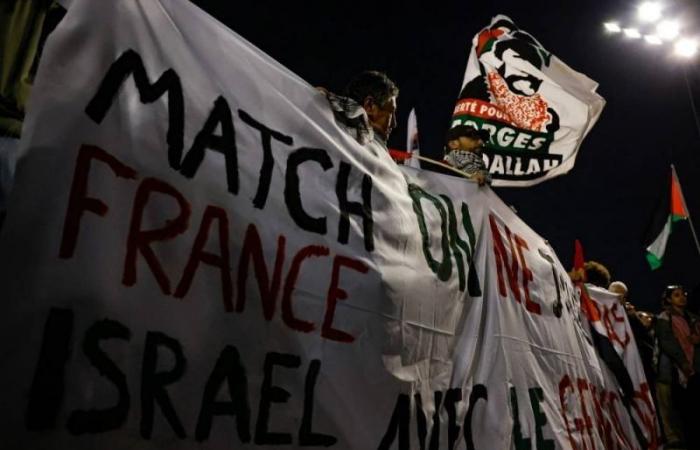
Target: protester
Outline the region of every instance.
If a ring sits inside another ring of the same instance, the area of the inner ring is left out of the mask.
[[[629,300],[628,296],[629,292],[626,284],[621,281],[615,281],[610,284],[608,290],[618,296],[620,303],[625,309],[632,332],[634,336],[647,381],[652,390],[655,382],[654,359],[654,334],[653,330],[654,320],[654,315],[645,311],[638,311],[634,305]]]
[[[471,179],[477,181],[480,187],[491,182],[491,178],[485,165],[482,155],[483,148],[490,136],[487,130],[478,130],[472,126],[464,125],[459,125],[449,129],[446,138],[446,153],[444,157],[444,161],[451,166],[463,172]]]
[[[626,284],[621,281],[615,281],[609,284],[608,290],[618,296],[621,304],[624,307],[627,314],[630,319],[630,323],[637,323],[641,325],[644,330],[651,330],[654,321],[654,317],[651,313],[644,311],[637,311],[635,306],[629,301],[628,294],[629,292]]]
[[[323,88],[318,88],[327,98],[331,106],[337,123],[349,133],[361,144],[380,149],[388,153],[387,141],[392,131],[396,126],[396,103],[399,91],[395,83],[384,73],[377,71],[364,71],[352,78],[344,90],[344,96],[336,95]]]
[[[698,397],[700,365],[700,322],[698,316],[687,311],[687,294],[682,286],[673,285],[666,288],[663,295],[664,311],[658,315],[655,328],[658,347],[657,376],[657,396],[660,415],[667,441],[667,448],[687,448],[683,446],[688,443],[688,448],[695,449],[700,447],[697,428],[695,408],[698,404]],[[683,440],[684,435],[688,442]]]
[[[606,289],[609,287],[611,278],[609,271],[603,264],[595,261],[586,261],[583,265],[583,267],[578,269],[572,269],[568,274],[572,282],[576,283],[583,282],[589,283]]]
[[[585,280],[586,282],[606,289],[609,287],[611,279],[610,273],[606,266],[596,261],[586,261],[584,264]]]

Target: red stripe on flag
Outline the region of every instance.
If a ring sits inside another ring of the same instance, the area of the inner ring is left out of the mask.
[[[404,161],[411,158],[412,154],[411,152],[398,150],[394,149],[389,149],[390,156],[396,161]]]
[[[594,302],[590,297],[584,283],[580,282],[577,284],[581,292],[581,306],[584,313],[588,319],[591,323],[600,321],[600,313]]]
[[[677,219],[685,219],[688,217],[688,213],[685,208],[683,203],[681,189],[679,181],[676,176],[675,171],[672,171],[671,182],[671,210],[670,212],[673,217]]]
[[[600,314],[592,299],[590,297],[584,285],[585,279],[584,260],[584,255],[582,246],[579,240],[575,240],[574,265],[574,271],[580,273],[580,280],[575,283],[581,293],[581,308],[588,319],[591,323],[600,321]]]
[[[579,270],[579,269],[583,270],[584,266],[584,258],[582,245],[578,239],[575,240],[574,264],[574,269]]]

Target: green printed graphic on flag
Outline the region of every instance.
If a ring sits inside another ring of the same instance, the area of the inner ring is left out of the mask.
[[[546,133],[522,129],[506,123],[482,118],[466,114],[453,116],[452,126],[463,124],[471,126],[488,131],[491,137],[487,145],[488,147],[503,150],[510,150],[518,153],[526,151],[528,152],[547,153],[554,137],[552,133]]]

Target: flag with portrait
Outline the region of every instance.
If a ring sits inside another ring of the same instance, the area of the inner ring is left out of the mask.
[[[596,93],[598,84],[583,74],[572,69],[556,56],[547,50],[529,33],[521,29],[507,16],[498,15],[474,37],[461,92],[453,113],[452,125],[465,124],[489,131],[490,135],[484,153],[484,158],[496,186],[529,186],[565,173],[573,168],[577,152],[583,140],[598,119],[606,101]]]

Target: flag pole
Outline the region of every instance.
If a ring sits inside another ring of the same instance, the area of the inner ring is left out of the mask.
[[[685,83],[687,88],[694,120],[699,137],[700,137],[700,120],[696,106],[696,105],[691,87],[688,76],[688,72],[687,67],[683,66],[683,71]]]
[[[683,192],[681,187],[679,191],[682,203],[685,210],[688,214],[688,220],[693,237],[699,254],[700,254],[700,243],[692,221],[691,215],[686,203]],[[676,172],[674,164],[671,164],[672,173],[673,173],[674,180],[678,180],[679,188],[680,186],[680,182]]]

